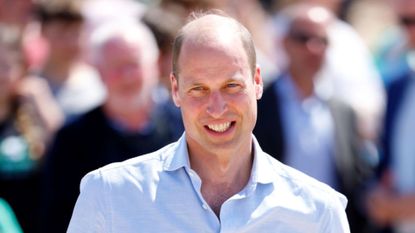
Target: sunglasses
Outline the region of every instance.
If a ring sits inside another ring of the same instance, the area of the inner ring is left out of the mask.
[[[327,37],[322,36],[312,35],[312,34],[300,31],[292,31],[288,34],[289,38],[290,38],[294,41],[301,44],[306,44],[310,41],[313,41],[318,43],[319,44],[324,46],[328,46],[329,42]]]
[[[399,16],[399,23],[404,26],[408,27],[415,26],[415,17],[407,16]]]

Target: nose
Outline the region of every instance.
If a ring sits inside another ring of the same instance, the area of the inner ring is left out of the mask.
[[[315,38],[314,39],[310,39],[306,44],[306,46],[309,52],[316,55],[323,55],[326,50],[327,45],[321,42],[319,39]]]
[[[218,91],[214,92],[211,92],[210,96],[209,97],[207,109],[207,113],[213,117],[214,118],[220,118],[227,110],[227,103],[222,94]]]
[[[137,77],[139,70],[139,68],[133,65],[124,65],[118,68],[118,74],[126,79],[135,79]]]

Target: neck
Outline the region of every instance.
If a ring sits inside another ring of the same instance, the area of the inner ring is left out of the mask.
[[[244,188],[248,182],[250,177],[253,160],[252,143],[248,143],[248,146],[244,145],[238,150],[227,152],[222,151],[218,153],[208,151],[201,149],[192,150],[189,145],[190,163],[192,168],[200,177],[202,181],[202,185],[201,189],[202,195],[215,213],[219,216],[221,206],[224,202]]]
[[[252,162],[252,157],[250,153],[243,156],[241,154],[229,155],[222,154],[218,155],[213,154],[195,159],[193,155],[191,158],[191,167],[196,171],[203,181],[213,185],[220,184],[234,184],[234,182],[240,180],[238,183],[246,183],[249,178]]]
[[[315,74],[307,73],[306,72],[302,72],[298,69],[292,69],[290,70],[291,78],[294,84],[302,99],[304,99],[313,95],[315,90],[314,83]]]
[[[50,82],[57,85],[62,85],[65,81],[69,79],[70,71],[72,64],[73,63],[67,62],[60,62],[56,60],[58,59],[49,59],[47,63],[45,65],[42,71],[42,73],[47,79]]]

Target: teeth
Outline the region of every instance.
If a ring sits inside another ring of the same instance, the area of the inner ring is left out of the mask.
[[[208,125],[208,128],[214,131],[218,132],[222,132],[226,131],[230,126],[231,124],[230,122],[226,122],[228,123],[216,124]]]

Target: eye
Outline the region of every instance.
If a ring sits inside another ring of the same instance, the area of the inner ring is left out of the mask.
[[[242,85],[240,83],[236,83],[232,82],[233,83],[227,83],[225,87],[226,91],[231,94],[239,92],[242,88]]]
[[[195,86],[191,88],[190,88],[188,92],[189,94],[190,95],[194,97],[200,97],[204,96],[209,92],[208,88],[207,88],[203,86]]]
[[[234,88],[239,86],[239,84],[235,83],[228,83],[227,86],[227,88]]]

